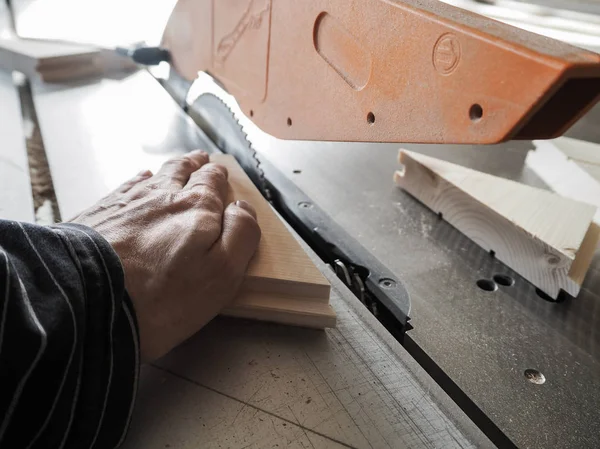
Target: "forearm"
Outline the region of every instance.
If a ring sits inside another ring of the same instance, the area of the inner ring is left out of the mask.
[[[90,228],[69,224],[47,227],[0,220],[0,380],[0,447],[42,447],[113,448],[121,442],[127,430],[135,396],[139,364],[138,337],[134,311],[124,287],[123,272],[118,257],[107,242]]]

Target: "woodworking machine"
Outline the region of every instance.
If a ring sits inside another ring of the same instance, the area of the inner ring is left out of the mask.
[[[218,0],[178,0],[166,27],[161,47],[167,50],[172,71],[166,87],[183,101],[192,82],[204,71],[236,101],[242,114],[267,134],[283,140],[444,144],[444,151],[452,152],[453,144],[494,144],[519,140],[548,139],[562,135],[595,105],[600,96],[600,55],[433,0]],[[263,194],[399,341],[404,344],[496,444],[509,446],[521,440],[524,427],[503,429],[497,417],[482,414],[482,400],[471,400],[456,380],[458,375],[444,374],[434,357],[410,338],[411,299],[396,268],[384,263],[341,226],[271,162],[258,157],[234,113],[214,92],[201,95],[187,111],[221,150],[234,155]],[[477,264],[503,271],[499,262],[486,262],[480,257]],[[436,290],[434,279],[427,294],[443,296],[448,292]],[[361,166],[356,162],[354,182],[361,182]],[[330,157],[324,153],[310,152],[313,161]],[[381,153],[374,147],[370,157],[376,160]],[[410,203],[411,214],[423,213]],[[518,398],[520,387],[508,387]],[[345,152],[335,151],[339,163]],[[542,422],[557,422],[554,415]],[[391,176],[381,185],[392,184]]]

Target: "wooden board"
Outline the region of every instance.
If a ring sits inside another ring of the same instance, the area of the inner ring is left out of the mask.
[[[42,41],[43,40],[21,39],[15,37],[0,38],[0,68],[22,72],[30,77],[38,77],[47,82],[57,82],[78,79],[101,74],[116,70],[136,67],[133,63],[111,51],[102,50],[93,47]]]
[[[11,73],[0,70],[0,218],[35,222],[26,146],[26,138],[24,132],[20,100],[17,88],[14,84]]]
[[[549,192],[412,152],[401,150],[398,159],[404,167],[394,175],[396,184],[404,189],[486,250],[494,252],[497,258],[516,271],[548,295],[556,299],[561,289],[576,297],[600,237],[600,228],[592,221],[597,208]]]
[[[533,141],[537,149],[528,153],[525,162],[526,166],[532,169],[546,184],[553,191],[564,197],[590,204],[598,208],[594,218],[595,222],[600,225],[600,183],[583,163],[570,158],[564,151],[565,147],[565,138],[550,140]],[[572,148],[575,139],[570,139],[569,144]]]
[[[576,161],[594,165],[600,165],[600,144],[592,142],[587,142],[582,140],[564,137],[563,137],[552,140],[552,143],[564,153],[568,158]]]
[[[600,184],[600,144],[580,140],[571,138],[561,137],[563,138],[554,139],[553,144],[566,156],[594,178]],[[597,197],[599,202],[600,202],[600,197]]]
[[[577,162],[578,165],[589,174],[599,183],[600,183],[600,165],[582,162]]]
[[[240,294],[232,306],[225,310],[226,315],[257,319],[319,328],[335,326],[335,314],[329,305],[330,285],[315,266],[282,221],[263,197],[233,157],[229,155],[213,154],[210,160],[225,166],[229,170],[230,193],[230,201],[243,199],[249,202],[256,208],[262,236],[258,251],[250,266]]]

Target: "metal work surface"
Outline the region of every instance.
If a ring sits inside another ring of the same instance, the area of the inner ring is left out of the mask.
[[[600,443],[600,422],[598,418],[600,399],[600,334],[596,331],[600,317],[600,258],[598,253],[578,298],[560,303],[551,303],[539,297],[534,288],[407,194],[393,185],[392,176],[397,166],[397,145],[312,143],[278,141],[255,130],[249,131],[257,150],[294,180],[299,187],[402,280],[411,296],[413,330],[409,331],[407,344],[417,353],[422,350],[469,399],[518,447],[598,447]],[[522,165],[530,143],[509,143],[492,147],[406,145],[402,147],[539,187],[545,186]],[[489,279],[496,274],[507,274],[515,279],[514,287],[501,287],[495,292],[482,291],[475,283],[480,279]],[[524,375],[526,369],[538,370],[547,378],[544,385],[533,384]]]
[[[319,331],[232,319],[218,319],[164,358],[143,370],[133,422],[125,448],[196,448],[200,447],[261,448],[438,448],[442,449],[491,447],[491,443],[470,423],[454,404],[445,402],[445,395],[412,359],[405,349],[395,342],[325,265],[316,263],[333,284],[331,303],[338,316],[338,328]]]
[[[252,140],[258,149],[288,175],[319,205],[403,281],[412,299],[411,322],[415,328],[409,332],[406,344],[434,373],[439,366],[441,383],[493,434],[502,433],[520,447],[599,447],[600,363],[600,334],[597,330],[600,311],[600,258],[598,253],[578,299],[556,304],[540,299],[533,288],[394,185],[391,178],[396,166],[397,145],[300,143],[276,141],[256,133]],[[237,433],[238,418],[251,411],[259,420],[245,421],[248,431],[260,429],[263,410],[280,412],[272,430],[280,436],[290,424],[303,443],[307,443],[293,415],[285,415],[285,392],[300,399],[298,383],[291,378],[290,390],[274,388],[267,375],[253,370],[252,360],[236,359],[238,349],[226,345],[234,340],[249,341],[265,353],[271,342],[282,354],[294,351],[280,327],[247,323],[239,328],[222,319],[156,367],[147,369],[140,393],[140,400],[130,444],[144,440],[143,431],[155,436],[155,441],[175,447],[197,447],[205,428],[201,419],[221,407],[228,409],[205,427],[224,433]],[[80,91],[90,106],[72,109],[73,126],[98,126],[92,158],[76,145],[56,151],[52,168],[55,184],[66,178],[62,190],[72,211],[96,199],[122,179],[166,157],[157,148],[170,149],[175,142],[186,150],[206,140],[194,132],[186,137],[191,125],[171,111],[147,121],[145,115],[163,111],[163,102],[133,86],[131,94],[116,82]],[[405,145],[409,148],[474,168],[541,187],[542,183],[522,165],[529,144],[508,144],[496,147],[428,146]],[[367,365],[390,360],[369,358],[377,349],[365,342],[364,330],[355,327],[351,312],[343,327],[324,338],[309,339],[312,333],[296,330],[289,333],[308,340],[302,343],[311,350],[304,359],[299,351],[294,363],[322,362],[317,354],[338,347],[348,360],[360,357],[359,372]],[[363,407],[362,382],[357,380],[338,391],[357,428],[375,427],[363,418],[373,410],[368,400]],[[265,396],[238,396],[218,386],[234,372],[232,384],[255,373],[252,393],[264,385]],[[500,272],[515,277],[515,285],[487,293],[476,286],[476,281]],[[63,99],[66,107],[79,99],[79,92],[38,89],[42,107]],[[390,363],[382,373],[374,395],[387,390],[393,385],[397,366]],[[199,342],[224,339],[218,357],[229,357],[229,365],[215,366],[216,354],[206,354],[210,347]],[[327,371],[328,379],[356,375],[357,365],[346,362],[340,371]],[[547,380],[542,386],[530,382],[524,375],[526,369],[540,370]],[[392,405],[370,418],[375,422],[401,409]],[[201,376],[216,368],[222,376],[209,383]],[[340,334],[349,336],[350,346],[334,346]],[[185,359],[195,370],[185,373],[178,369]],[[222,419],[232,410],[236,410],[231,420]],[[38,14],[38,20],[50,24],[45,15]],[[110,140],[119,142],[114,152]],[[179,380],[164,370],[179,374]],[[193,381],[204,386],[193,389]],[[598,134],[597,122],[591,122]],[[395,384],[401,392],[403,383]]]
[[[33,202],[31,198],[31,187],[27,161],[27,154],[25,144],[25,137],[18,89],[14,84],[11,74],[0,70],[0,203],[0,218],[28,221],[33,221],[34,213]]]
[[[66,221],[91,205],[142,169],[157,170],[165,159],[181,152],[211,146],[210,140],[201,133],[152,76],[144,71],[131,74],[125,74],[119,79],[106,79],[60,85],[46,84],[38,81],[32,85],[33,98],[53,179],[53,183],[62,219]]]

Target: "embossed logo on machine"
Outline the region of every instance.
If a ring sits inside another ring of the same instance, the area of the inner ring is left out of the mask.
[[[461,48],[460,43],[457,37],[450,33],[448,33],[441,36],[436,43],[433,50],[433,65],[438,72],[443,75],[449,75],[455,71],[459,64],[461,57]]]
[[[259,29],[270,10],[271,6],[271,0],[251,0],[245,12],[233,30],[220,40],[216,50],[215,58],[216,62],[222,63],[227,59],[231,52],[245,32],[249,29]]]
[[[228,82],[226,84],[231,93],[241,98],[246,97],[258,101],[262,101],[266,94],[266,89],[268,66],[268,59],[270,40],[270,18],[272,6],[272,0],[213,0],[213,69],[217,75]]]

